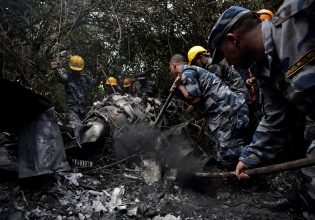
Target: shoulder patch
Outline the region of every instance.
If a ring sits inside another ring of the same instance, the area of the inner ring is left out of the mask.
[[[309,51],[294,63],[287,69],[284,73],[287,79],[294,76],[306,65],[315,59],[315,49],[312,49]]]

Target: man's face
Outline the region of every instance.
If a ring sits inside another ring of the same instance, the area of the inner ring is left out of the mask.
[[[176,64],[172,63],[171,61],[169,65],[170,72],[173,77],[176,77],[178,74],[176,70]]]
[[[209,63],[210,61],[211,63],[211,60],[210,55],[202,55],[200,59],[200,64],[201,62],[202,67],[206,67]]]
[[[81,73],[81,71],[71,70],[72,71],[72,75],[79,76]]]
[[[195,65],[196,65],[203,68],[206,67],[207,63],[208,65],[208,59],[209,61],[210,57],[208,54],[202,55],[204,54],[198,54],[196,58],[194,60],[192,64]]]
[[[219,47],[219,50],[230,65],[232,65],[246,69],[250,67],[254,61],[254,57],[250,50],[248,49],[247,44],[247,43],[242,36],[235,34],[228,34],[226,38]]]
[[[202,57],[195,59],[195,64],[200,67],[203,67],[204,65],[202,61]]]

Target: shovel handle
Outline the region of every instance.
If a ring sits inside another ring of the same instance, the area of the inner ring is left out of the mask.
[[[162,117],[162,116],[166,110],[170,102],[175,94],[175,90],[172,90],[168,96],[161,110],[154,123],[154,127],[156,127],[160,121]]]
[[[105,76],[106,80],[107,79],[109,78],[107,74],[105,72],[103,68],[100,68],[101,73]],[[114,88],[110,82],[110,84],[111,88],[114,93],[116,92]]]
[[[246,170],[243,172],[250,176],[252,175],[256,175],[269,174],[277,172],[296,169],[305,167],[314,166],[315,164],[315,156],[313,155],[306,158],[296,160],[278,164],[271,165],[269,166],[261,167],[253,169]],[[202,172],[198,172],[193,174],[196,176],[201,177],[218,178],[222,178],[231,177],[235,176],[235,172],[222,172],[210,173]]]

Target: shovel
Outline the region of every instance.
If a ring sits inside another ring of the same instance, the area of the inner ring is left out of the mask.
[[[153,125],[154,128],[160,123],[161,119],[167,108],[172,99],[175,94],[175,90],[172,90],[168,96],[163,106],[156,119]]]
[[[170,90],[170,93],[167,98],[155,121],[153,125],[150,129],[147,130],[145,137],[141,144],[137,147],[137,149],[141,149],[144,144],[151,138],[154,132],[155,128],[157,128],[158,124],[160,123],[161,119],[167,108],[172,99],[175,94],[175,91],[177,87],[176,84],[178,80],[179,79],[175,79],[173,85]],[[143,150],[139,151],[142,152]]]
[[[269,174],[281,171],[291,170],[305,167],[314,166],[315,164],[315,157],[314,155],[306,158],[296,160],[278,164],[262,167],[257,168],[253,169],[246,170],[243,172],[250,176],[252,175],[256,175]],[[231,177],[235,176],[235,172],[219,172],[215,173],[197,172],[198,173],[194,173],[194,175],[199,177],[218,178],[224,178]]]
[[[168,106],[175,94],[175,91],[177,87],[177,83],[179,80],[179,78],[176,78],[174,81],[172,86],[170,90],[170,93],[167,98],[164,104],[155,121],[153,125],[153,128],[155,128],[159,123]]]

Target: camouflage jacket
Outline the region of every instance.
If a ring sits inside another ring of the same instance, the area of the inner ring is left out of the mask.
[[[302,114],[306,115],[306,127],[313,127],[310,133],[305,131],[306,139],[309,146],[309,152],[314,148],[315,142],[315,66],[315,5],[314,0],[297,1],[287,0],[280,8],[273,22],[263,21],[261,31],[263,35],[265,50],[269,63],[267,67],[257,65],[257,70],[256,76],[260,82],[260,89],[262,97],[263,113],[263,118],[256,130],[251,144],[243,148],[240,160],[250,167],[254,167],[264,163],[272,162],[277,153],[281,152],[288,142],[288,136],[296,131],[294,126],[298,117],[294,113],[298,109]]]
[[[231,91],[227,85],[221,81],[218,77],[204,69],[196,66],[192,66],[184,65],[182,69],[182,74],[181,79],[182,83],[185,87],[189,96],[194,97],[201,96],[201,102],[199,105],[199,111],[207,118],[211,131],[215,130],[222,122],[232,115],[239,109],[244,105],[245,101],[242,97]]]
[[[79,73],[73,72],[65,73],[61,72],[59,76],[59,81],[64,85],[66,96],[66,104],[67,108],[83,108],[87,107],[87,95],[90,90],[92,86],[97,86],[97,80],[87,75]]]
[[[245,100],[247,103],[251,103],[251,101],[248,90],[245,83],[243,79],[236,69],[232,66],[228,66],[230,65],[224,60],[223,59],[220,63],[212,65],[211,64],[206,66],[206,68],[209,72],[213,73],[223,81],[231,90],[237,94],[242,96]]]
[[[136,81],[133,85],[132,89],[132,93],[136,95],[141,98],[145,93],[148,97],[149,97],[155,98],[157,96],[158,92],[158,90],[155,83],[152,81],[147,81],[145,87],[142,87],[140,83],[141,82]]]

